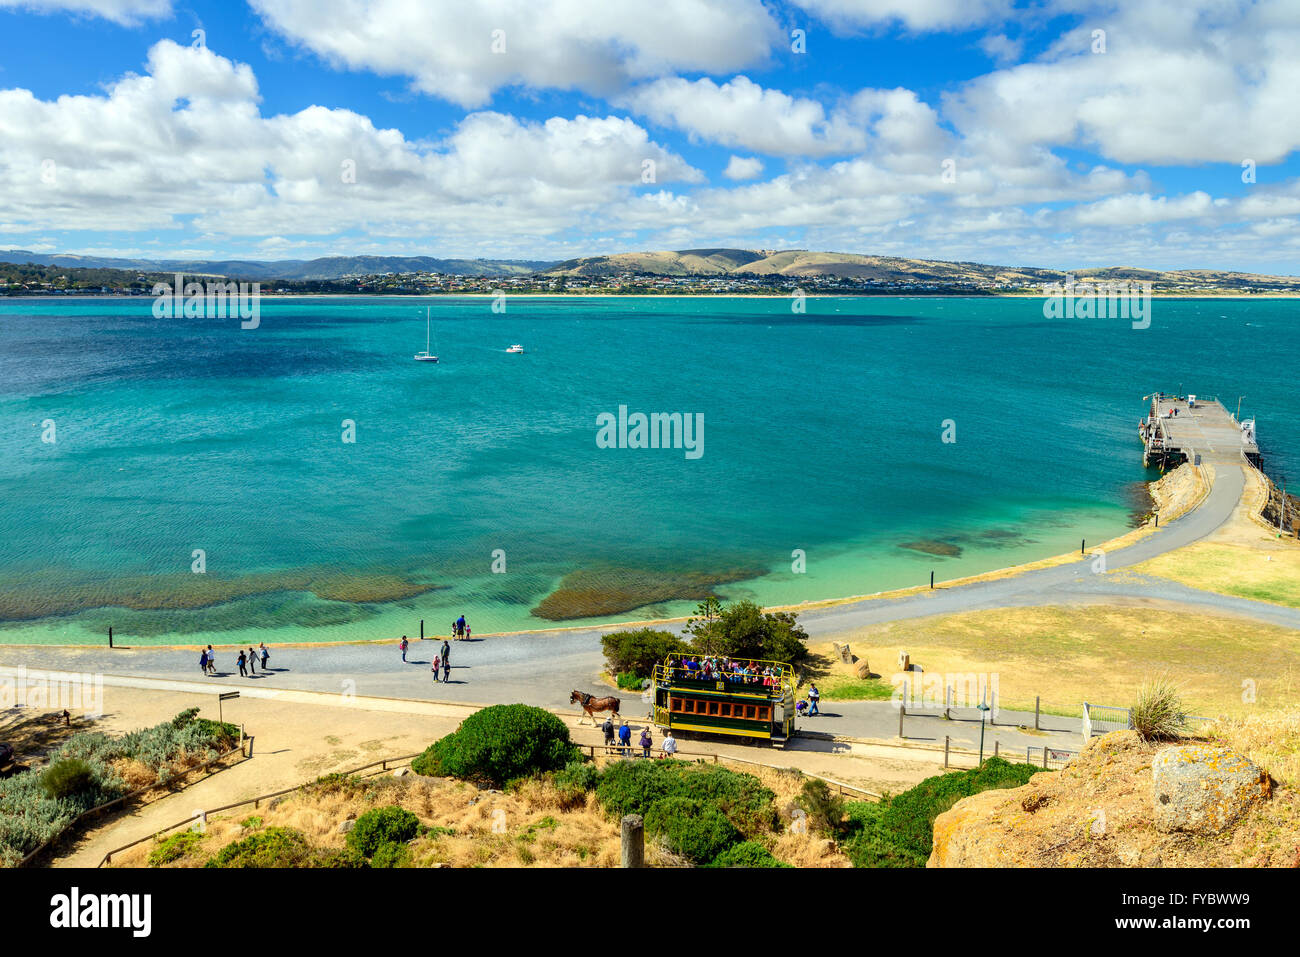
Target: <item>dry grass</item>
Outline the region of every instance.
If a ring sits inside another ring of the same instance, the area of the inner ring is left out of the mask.
[[[557,791],[542,780],[531,781],[508,793],[484,790],[456,780],[409,776],[368,779],[366,788],[322,788],[293,794],[256,810],[248,806],[209,820],[203,840],[169,867],[201,867],[220,848],[252,832],[242,824],[253,816],[257,827],[291,827],[303,833],[311,844],[322,849],[343,849],[346,840],[339,823],[375,807],[397,804],[417,815],[422,823],[441,831],[415,840],[411,846],[413,865],[423,867],[618,867],[620,855],[619,823],[607,817],[591,794],[575,805],[565,805]],[[808,835],[784,833],[773,836],[773,853],[794,866],[847,866],[847,859],[827,842]],[[739,766],[735,769],[754,774],[777,794],[777,805],[786,820],[804,778],[796,771]],[[143,867],[156,844],[149,841],[113,860],[115,867]],[[688,866],[669,852],[648,840],[646,862],[655,867]]]
[[[1035,696],[1041,696],[1045,711],[1075,715],[1083,700],[1126,707],[1143,681],[1160,673],[1177,683],[1191,712],[1198,715],[1247,714],[1256,706],[1243,701],[1243,682],[1253,682],[1256,700],[1275,708],[1300,706],[1300,645],[1293,630],[1232,617],[1192,614],[1154,602],[1134,606],[1094,605],[991,610],[879,624],[839,636],[889,680],[901,649],[929,673],[997,673],[1002,707],[1032,711]],[[829,652],[829,643],[813,650]]]
[[[1293,789],[1300,789],[1300,710],[1267,712],[1243,717],[1222,718],[1209,725],[1204,732],[1206,736],[1218,740],[1242,754],[1261,767],[1269,771],[1275,780]]]

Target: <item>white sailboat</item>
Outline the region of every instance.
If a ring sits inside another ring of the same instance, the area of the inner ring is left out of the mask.
[[[430,351],[430,337],[431,321],[430,310],[426,306],[426,347],[425,351],[415,354],[414,359],[417,361],[438,363],[439,359],[438,356]]]

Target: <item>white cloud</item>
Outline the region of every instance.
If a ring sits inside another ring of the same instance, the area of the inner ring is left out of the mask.
[[[726,178],[736,181],[753,179],[759,176],[763,170],[763,164],[759,159],[751,157],[747,158],[732,155],[723,173]]]
[[[984,36],[979,42],[980,49],[1000,66],[1004,66],[1019,60],[1023,50],[1023,40],[1010,38],[1004,34],[993,34]]]
[[[655,123],[684,130],[696,139],[773,155],[818,156],[852,152],[865,146],[865,131],[838,114],[828,117],[822,104],[814,100],[792,97],[778,90],[765,89],[742,75],[720,85],[707,78],[691,81],[679,78],[664,78],[635,90],[625,99],[629,106]]]
[[[368,118],[352,111],[313,106],[293,114],[261,115],[256,80],[250,69],[207,50],[161,41],[150,50],[146,75],[126,75],[101,96],[67,96],[44,102],[25,90],[0,90],[0,222],[40,223],[52,230],[152,230],[176,227],[177,217],[194,216],[194,229],[216,236],[327,234],[360,226],[382,235],[538,236],[575,222],[641,186],[644,163],[653,161],[656,183],[698,182],[702,175],[627,118],[575,116],[537,123],[494,112],[468,114],[442,143],[417,146],[394,129],[377,129]]]
[[[22,9],[44,14],[61,13],[99,17],[124,25],[133,25],[145,20],[165,17],[171,14],[172,5],[171,0],[0,0],[0,9]]]
[[[469,107],[484,105],[496,89],[513,85],[580,90],[610,96],[633,81],[679,71],[727,72],[765,61],[771,48],[785,36],[760,0],[658,0],[654,3],[593,3],[583,0],[368,0],[250,0],[267,24],[280,34],[338,66],[412,78],[414,88]]]
[[[842,32],[897,23],[913,31],[937,31],[962,29],[1006,18],[1011,9],[1011,0],[794,0],[798,6]]]

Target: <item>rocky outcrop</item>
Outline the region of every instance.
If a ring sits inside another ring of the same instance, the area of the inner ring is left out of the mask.
[[[1132,731],[1119,731],[1096,739],[1064,770],[1037,774],[1024,787],[983,792],[962,800],[936,819],[929,867],[1296,866],[1300,836],[1300,797],[1292,789],[1276,786],[1265,772],[1235,751],[1212,742],[1149,744]]]

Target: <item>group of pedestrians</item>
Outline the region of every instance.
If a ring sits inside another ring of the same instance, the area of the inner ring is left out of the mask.
[[[453,622],[451,638],[459,640],[464,639],[470,639],[471,635],[471,630],[464,615],[460,615],[458,619]]]
[[[611,717],[607,717],[602,727],[607,748],[617,747],[627,756],[631,756],[631,729],[626,719],[622,720],[616,731]],[[652,754],[653,741],[649,725],[642,728],[638,744],[644,758],[650,758]],[[677,744],[670,730],[666,730],[661,747],[664,756],[669,757],[676,753]]]
[[[450,645],[448,640],[444,640],[439,653],[435,655],[432,665],[432,671],[435,682],[439,682],[439,672],[442,672],[442,683],[450,683]],[[398,643],[401,653],[403,663],[408,663],[407,655],[409,644],[407,636],[403,635]]]
[[[260,643],[257,650],[250,646],[246,651],[241,648],[238,653],[237,664],[241,676],[255,676],[259,659],[264,673],[269,670],[269,650],[264,643]],[[201,673],[212,676],[217,675],[215,660],[215,652],[212,645],[209,645],[201,651],[200,664]]]

